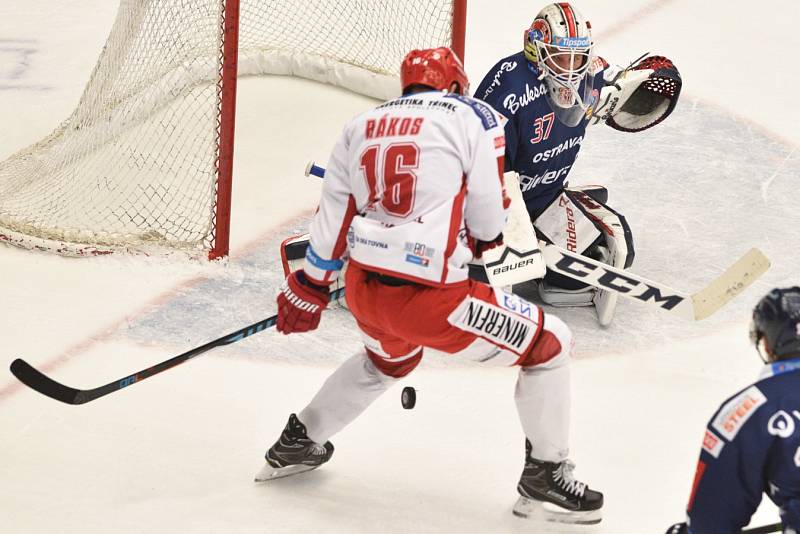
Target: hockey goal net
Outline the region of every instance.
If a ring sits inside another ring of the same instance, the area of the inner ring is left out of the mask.
[[[120,250],[154,252],[173,249],[214,258],[227,255],[228,247],[237,62],[239,75],[276,74],[300,76],[340,86],[384,100],[399,94],[398,70],[402,58],[409,49],[451,45],[463,57],[465,0],[122,0],[113,28],[76,109],[51,135],[0,163],[0,242],[76,256],[102,254]]]

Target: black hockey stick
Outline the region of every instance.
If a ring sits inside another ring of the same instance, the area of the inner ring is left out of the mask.
[[[214,348],[234,343],[275,325],[277,320],[277,314],[228,334],[199,347],[193,349],[131,375],[96,388],[84,390],[72,388],[55,381],[33,367],[22,359],[15,359],[11,364],[10,369],[14,376],[27,386],[44,395],[68,404],[75,405],[86,403],[124,388],[183,363]],[[340,298],[346,289],[342,287],[331,292],[330,299],[335,300]]]
[[[741,530],[742,534],[766,534],[776,532],[780,532],[782,529],[782,523],[777,523],[768,525],[747,529]]]

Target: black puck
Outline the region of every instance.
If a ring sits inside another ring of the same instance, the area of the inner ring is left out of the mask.
[[[416,390],[412,387],[408,386],[403,388],[401,395],[401,403],[404,409],[411,409],[415,407],[416,401]]]

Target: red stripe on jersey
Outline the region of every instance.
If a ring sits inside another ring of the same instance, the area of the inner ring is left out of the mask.
[[[384,358],[380,355],[366,348],[367,355],[374,365],[383,374],[395,378],[402,378],[409,374],[421,361],[423,353],[423,349],[421,349],[414,355],[410,358],[397,362]]]
[[[544,330],[544,313],[542,309],[538,307],[538,319],[537,330],[532,340],[530,350],[520,356],[514,365],[524,366],[531,366],[545,363],[552,359],[560,353],[562,348],[558,338],[549,331]]]
[[[706,468],[706,464],[702,461],[698,461],[698,462],[691,492],[689,502],[687,506],[687,512],[691,511],[696,494],[702,477]]]
[[[461,189],[454,200],[451,215],[449,231],[447,244],[444,256],[444,267],[442,273],[441,283],[445,284],[447,279],[449,258],[453,253],[457,243],[457,239],[463,217],[463,207],[466,194],[466,175],[462,175],[462,185]]]
[[[504,156],[500,156],[497,158],[498,168],[498,172],[501,186],[503,206],[504,209],[508,209],[511,203],[511,199],[508,196],[504,179]]]
[[[577,31],[576,22],[573,10],[569,3],[560,3],[558,4],[562,11],[564,15],[567,22],[568,26],[569,37],[577,37]]]
[[[346,240],[347,232],[356,213],[356,206],[354,197],[350,194],[348,204],[337,239],[331,254],[331,259],[339,259],[343,254],[347,245]],[[334,273],[338,276],[339,271],[327,271],[323,280],[319,281],[307,275],[312,282],[321,285],[329,284],[333,281],[330,276]]]

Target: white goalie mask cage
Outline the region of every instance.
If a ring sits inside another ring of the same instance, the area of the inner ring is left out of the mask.
[[[568,3],[555,3],[547,6],[537,15],[532,25],[526,30],[524,48],[526,57],[538,71],[541,79],[547,88],[546,96],[557,118],[563,123],[569,126],[576,126],[584,119],[595,98],[594,79],[590,66],[594,60],[590,23]]]

